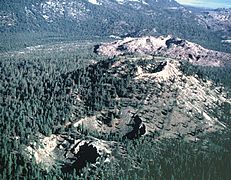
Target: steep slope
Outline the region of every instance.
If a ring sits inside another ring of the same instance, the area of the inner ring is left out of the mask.
[[[219,36],[221,41],[226,49],[229,49],[230,47],[229,42],[230,44],[231,34],[230,32],[231,28],[231,8],[227,8],[211,9],[197,8],[191,7],[187,7],[188,10],[192,10],[190,11],[195,15],[198,22],[200,24],[205,28],[215,33]],[[230,52],[230,50],[227,51]]]
[[[111,43],[106,43],[95,47],[95,52],[96,52],[102,55],[110,56],[114,56],[130,54],[140,54],[155,55],[168,57],[176,59],[188,60],[194,64],[208,66],[225,66],[231,64],[231,54],[225,53],[220,52],[206,49],[199,45],[182,39],[176,38],[170,36],[164,37],[163,36],[157,37],[147,36],[149,37],[135,38],[126,38],[122,40],[115,41]]]
[[[167,138],[172,138],[183,139],[189,141],[198,141],[202,135],[212,132],[221,130],[226,128],[226,125],[218,120],[215,111],[219,110],[220,104],[225,103],[231,104],[231,100],[226,97],[226,93],[222,87],[216,87],[212,81],[206,81],[201,79],[197,76],[185,75],[182,70],[182,63],[174,59],[148,56],[140,57],[134,57],[124,56],[92,64],[82,71],[74,71],[66,76],[79,86],[78,91],[74,92],[72,95],[75,100],[72,118],[72,122],[68,123],[65,128],[69,129],[67,133],[58,134],[47,137],[40,137],[40,142],[42,146],[37,147],[33,145],[26,148],[30,153],[35,155],[36,162],[44,164],[49,169],[53,165],[61,166],[63,172],[71,172],[75,169],[79,170],[86,165],[86,162],[95,163],[100,162],[100,157],[107,158],[103,163],[107,163],[111,161],[119,161],[114,156],[115,151],[126,156],[126,151],[122,140],[126,139],[130,140],[138,138],[142,136],[149,136],[159,140]],[[89,159],[86,153],[93,155]]]
[[[3,3],[0,17],[2,22],[1,26],[2,32],[4,29],[21,30],[37,30],[48,29],[62,31],[66,32],[79,29],[79,27],[85,28],[88,22],[88,26],[92,26],[101,25],[97,28],[103,28],[108,27],[112,28],[114,24],[115,25],[120,24],[125,27],[116,27],[119,28],[127,28],[128,30],[135,27],[127,27],[128,26],[134,26],[146,17],[150,16],[149,20],[157,14],[155,13],[159,13],[166,8],[174,6],[179,7],[181,6],[174,1],[163,0],[161,1],[125,1],[114,1],[110,0],[92,1],[82,0],[77,2],[70,0],[48,0],[44,1],[29,1],[26,3],[18,4],[17,2],[13,3],[9,6],[7,3]],[[16,22],[13,25],[12,21]],[[129,18],[130,22],[127,21]],[[90,30],[90,28],[85,30]],[[79,25],[77,24],[82,23]]]
[[[231,10],[230,8],[228,9],[222,9],[210,10],[204,11],[200,13],[197,15],[201,21],[200,20],[201,24],[205,24],[207,27],[208,28],[214,30],[212,31],[217,31],[224,34],[224,35],[226,34],[230,36],[231,24]]]
[[[120,1],[110,0],[89,1],[85,0],[76,1],[70,0],[44,0],[40,1],[29,1],[22,3],[13,2],[9,4],[8,2],[3,3],[0,9],[1,32],[48,32],[62,33],[70,35],[78,36],[82,38],[100,36],[104,37],[112,35],[124,37],[129,36],[153,35],[172,34],[176,36],[195,41],[218,49],[220,41],[220,37],[216,34],[209,30],[202,24],[198,23],[198,17],[190,11],[173,0],[161,0],[157,1],[153,0],[148,0],[144,1],[138,0],[124,0]]]

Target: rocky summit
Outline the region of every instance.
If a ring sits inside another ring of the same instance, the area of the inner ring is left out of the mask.
[[[0,7],[0,135],[0,179],[50,180],[83,179],[90,180],[125,179],[140,180],[167,179],[171,180],[194,179],[224,180],[231,178],[231,43],[231,8],[215,9],[193,7],[182,4],[180,0],[1,0]],[[216,7],[215,0],[206,1],[210,7]],[[198,4],[205,0],[195,0]]]
[[[139,54],[154,55],[167,57],[182,60],[187,60],[194,64],[206,66],[225,66],[231,64],[231,55],[227,53],[220,52],[206,49],[199,45],[182,39],[169,36],[158,36],[160,37],[146,36],[148,37],[134,38],[127,38],[109,43],[102,44],[95,47],[95,51],[100,54],[112,57],[113,56],[132,54]]]
[[[132,140],[147,136],[152,137],[156,140],[169,139],[181,139],[191,142],[197,142],[203,135],[222,130],[227,128],[226,124],[218,119],[215,111],[224,103],[231,104],[224,87],[215,85],[211,80],[202,79],[196,75],[190,75],[185,72],[183,64],[188,60],[194,64],[210,66],[221,66],[230,55],[204,49],[200,46],[181,39],[169,37],[145,37],[141,38],[128,38],[110,43],[99,45],[96,47],[95,51],[102,55],[115,56],[114,58],[92,63],[83,69],[71,72],[66,77],[70,78],[71,82],[79,85],[78,90],[70,93],[74,100],[72,117],[71,121],[62,128],[68,128],[69,132],[61,133],[58,132],[48,137],[42,135],[38,135],[38,144],[31,144],[26,149],[29,155],[34,155],[36,162],[45,165],[45,169],[52,169],[60,165],[62,172],[71,172],[75,169],[79,170],[91,162],[92,168],[100,163],[105,163],[120,161],[116,157],[115,152],[126,156],[125,144],[120,140]],[[88,81],[83,80],[81,75],[85,74],[84,78]],[[103,162],[99,158],[104,158]],[[219,60],[215,58],[219,56]]]

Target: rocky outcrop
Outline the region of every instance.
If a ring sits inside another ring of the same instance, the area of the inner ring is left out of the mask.
[[[113,56],[133,54],[143,54],[150,55],[163,56],[176,59],[181,59],[186,60],[194,64],[206,66],[214,66],[218,67],[220,66],[231,65],[231,54],[219,52],[211,50],[206,49],[199,45],[182,39],[176,38],[169,36],[165,37],[159,36],[161,37],[157,37],[147,36],[149,37],[135,38],[126,38],[122,40],[114,41],[116,42],[102,44],[97,46],[98,50],[94,50],[99,54],[111,57]]]
[[[187,76],[180,70],[181,64],[176,60],[166,58],[149,56],[142,59],[139,57],[127,58],[129,57],[118,57],[116,61],[110,60],[107,62],[99,62],[103,68],[104,76],[109,79],[113,78],[114,86],[109,83],[105,86],[112,94],[109,102],[115,106],[108,108],[108,103],[103,110],[97,111],[95,115],[82,118],[76,121],[73,125],[75,127],[81,127],[90,131],[96,131],[100,134],[107,135],[113,134],[122,138],[134,139],[144,135],[157,134],[161,137],[183,137],[187,139],[195,139],[201,134],[225,128],[225,124],[218,121],[214,115],[212,109],[218,107],[219,102],[223,102],[225,98],[225,94],[220,93],[215,90],[211,81],[203,81],[197,76]],[[96,87],[97,81],[93,77],[92,87]],[[85,97],[87,102],[95,97]],[[174,41],[173,43],[181,44],[185,42],[178,42]],[[125,87],[121,89],[120,83],[122,83]],[[126,81],[120,81],[124,78]],[[84,98],[82,103],[84,103]]]
[[[132,131],[128,132],[125,136],[126,138],[131,139],[137,138],[141,136],[142,135],[144,135],[146,131],[146,127],[145,126],[142,122],[141,118],[137,115],[136,114],[133,118],[132,116],[133,124],[128,124],[133,127]]]
[[[29,153],[30,157],[34,157],[37,163],[42,165],[42,167],[49,171],[58,166],[62,172],[66,173],[70,173],[76,170],[77,172],[86,166],[87,163],[92,163],[92,164],[96,163],[99,159],[99,157],[103,157],[110,161],[111,154],[111,150],[114,145],[113,142],[108,142],[101,140],[95,138],[89,137],[85,139],[80,135],[76,132],[68,135],[63,134],[61,135],[53,135],[46,137],[42,135],[38,135],[39,139],[37,143],[31,143],[31,145],[26,148],[26,152]]]
[[[87,163],[96,163],[96,159],[100,156],[97,151],[97,147],[93,147],[95,146],[89,144],[85,142],[82,146],[80,146],[78,151],[76,154],[75,151],[74,153],[75,149],[73,149],[74,157],[72,161],[75,161],[72,163],[67,163],[62,166],[62,172],[67,173],[72,173],[75,168],[77,171],[85,167]],[[74,145],[77,147],[78,145],[79,144]]]
[[[44,165],[49,169],[55,168],[58,164],[63,172],[71,172],[85,167],[87,163],[96,164],[102,157],[104,162],[109,162],[112,160],[116,160],[113,153],[116,147],[117,153],[122,153],[123,145],[123,140],[133,140],[142,136],[149,136],[155,139],[172,138],[183,139],[189,141],[197,141],[202,135],[219,130],[225,129],[226,125],[218,120],[215,109],[219,109],[219,104],[224,103],[231,104],[231,100],[226,98],[226,93],[222,87],[215,87],[212,81],[200,79],[197,75],[186,75],[182,69],[182,61],[164,57],[152,56],[134,56],[121,56],[92,64],[84,69],[87,82],[81,82],[85,85],[76,92],[71,94],[74,100],[72,120],[69,124],[66,131],[49,137],[38,136],[38,143],[32,144],[26,148],[30,155],[35,157],[36,161]],[[144,52],[148,52],[153,49],[160,51],[159,46],[152,42],[159,42],[166,50],[177,46],[184,47],[191,43],[177,39],[151,39],[148,43],[146,39],[137,40],[150,44],[144,50],[142,44],[138,48]],[[78,71],[73,71],[67,76],[78,82]],[[131,49],[138,46],[130,46],[129,43],[137,45],[135,41],[127,41],[126,46]],[[108,46],[115,53],[119,53],[114,46]],[[100,47],[101,50],[108,45]],[[95,111],[88,112],[91,108]],[[80,114],[84,112],[84,116]]]

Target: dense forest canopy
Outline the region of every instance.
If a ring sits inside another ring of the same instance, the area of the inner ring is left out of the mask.
[[[10,33],[9,36],[31,36],[31,32],[36,38],[42,38],[48,33],[52,33],[56,36],[62,36],[72,38],[94,38],[98,36],[106,38],[111,35],[123,37],[131,36],[132,37],[147,35],[166,35],[171,34],[177,37],[190,40],[209,48],[223,51],[230,52],[230,46],[221,42],[225,37],[229,35],[229,26],[224,28],[225,33],[221,30],[214,31],[212,25],[205,23],[206,19],[200,19],[205,15],[201,12],[202,16],[200,17],[193,11],[191,11],[174,1],[147,1],[148,5],[138,2],[125,2],[121,4],[116,1],[102,1],[103,5],[95,5],[87,1],[74,2],[65,0],[49,2],[44,0],[38,1],[21,1],[2,1],[0,9],[1,26],[0,35],[4,37],[5,36],[4,32]],[[42,35],[37,37],[38,32]],[[1,46],[2,50],[4,47],[2,44]],[[136,7],[140,5],[140,9]]]
[[[169,35],[196,42],[205,47],[231,53],[230,43],[224,44],[221,40],[227,40],[231,36],[229,26],[225,23],[221,25],[224,31],[214,30],[203,20],[210,18],[210,11],[184,7],[175,1],[166,0],[127,1],[121,4],[113,0],[102,1],[102,5],[97,5],[85,0],[75,1],[69,0],[53,0],[54,7],[46,0],[1,0],[0,11],[0,144],[0,179],[147,179],[207,179],[222,180],[229,179],[231,175],[231,118],[231,69],[229,61],[226,66],[193,65],[185,59],[170,58],[164,55],[140,53],[138,46],[134,52],[122,53],[118,56],[107,57],[97,54],[97,49],[102,43],[126,37],[135,37],[155,35]],[[175,43],[165,44],[166,48],[159,48],[167,53],[172,46],[186,47],[174,39]],[[116,50],[126,51],[128,47],[121,45]],[[212,19],[212,28],[215,23],[217,29],[220,24]],[[214,11],[220,13],[229,13],[220,9]],[[188,59],[194,59],[191,53]],[[149,41],[144,41],[151,46]]]
[[[117,154],[116,158],[121,159],[118,167],[117,160],[115,163],[107,164],[103,163],[89,171],[85,167],[80,175],[76,169],[70,173],[62,173],[62,169],[54,169],[49,171],[45,171],[32,159],[28,159],[25,155],[25,148],[32,142],[38,142],[37,134],[41,133],[47,136],[58,133],[74,133],[73,129],[65,128],[65,124],[73,120],[71,114],[76,110],[73,105],[74,100],[70,92],[89,86],[91,76],[90,72],[94,71],[98,73],[98,88],[103,82],[111,83],[125,89],[121,89],[121,96],[126,96],[129,79],[122,82],[113,83],[107,76],[103,77],[101,71],[104,66],[104,60],[93,54],[83,54],[90,51],[86,51],[80,49],[76,54],[70,54],[67,56],[63,54],[44,57],[32,56],[18,58],[12,57],[1,57],[1,71],[1,147],[2,147],[0,159],[1,179],[18,179],[25,178],[29,179],[38,178],[44,179],[75,178],[80,176],[84,178],[90,177],[94,179],[119,177],[124,178],[143,178],[152,179],[153,177],[181,179],[185,177],[220,179],[227,179],[230,174],[230,130],[229,130],[208,135],[201,138],[206,140],[194,144],[185,142],[182,140],[167,140],[160,143],[153,141],[158,135],[143,137],[138,139],[121,141],[121,137],[107,137],[97,136],[104,139],[113,140],[122,143],[128,152],[125,160],[122,154]],[[222,84],[226,87],[230,94],[230,69],[209,68],[195,67],[189,64],[183,63],[182,71],[189,75],[196,74],[201,78],[205,80],[212,80],[218,84]],[[109,102],[113,108],[113,102],[89,99],[89,111],[82,111],[78,108],[77,116],[82,117],[91,115],[104,106],[107,107]],[[216,111],[220,111],[216,116],[230,127],[230,104],[224,104]],[[91,69],[88,65],[90,57],[101,62],[97,67],[99,69]],[[107,100],[111,96],[105,91],[99,98]],[[98,91],[95,87],[91,87],[85,96],[91,97],[91,91]],[[85,133],[77,138],[84,138],[89,132],[81,131]],[[138,169],[131,166],[134,162],[139,164],[135,165]],[[207,140],[209,144],[203,145]],[[108,59],[112,62],[116,60]],[[210,169],[206,169],[209,165]]]

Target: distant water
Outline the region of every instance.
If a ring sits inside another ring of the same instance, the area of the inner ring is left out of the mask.
[[[231,8],[231,0],[175,0],[181,4],[189,5],[199,7],[215,8]]]

